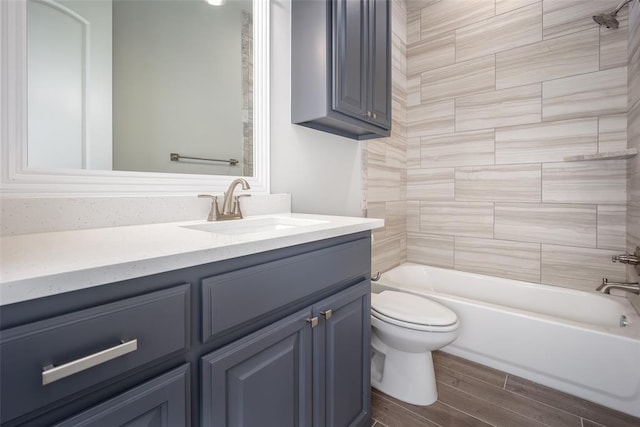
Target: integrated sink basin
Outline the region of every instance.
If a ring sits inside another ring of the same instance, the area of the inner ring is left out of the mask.
[[[184,228],[217,234],[230,235],[239,235],[260,233],[311,226],[327,223],[330,221],[283,217],[266,217],[264,218],[248,218],[223,222],[211,222],[204,224],[181,226]]]

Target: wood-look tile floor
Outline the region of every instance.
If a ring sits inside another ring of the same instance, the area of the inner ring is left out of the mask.
[[[397,400],[372,388],[372,427],[493,426],[518,427],[536,426],[569,427],[640,427],[640,418],[636,418],[514,376],[441,352],[433,352],[438,391],[438,401],[427,407],[415,406]]]

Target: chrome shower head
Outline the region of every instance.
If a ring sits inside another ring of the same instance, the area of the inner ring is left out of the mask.
[[[592,18],[598,25],[606,27],[608,29],[616,29],[619,27],[619,23],[616,17],[618,13],[624,6],[633,0],[624,0],[612,11],[596,15],[595,14]]]
[[[592,16],[593,19],[598,25],[606,27],[608,29],[616,29],[619,27],[619,23],[616,17],[616,13],[605,13]]]

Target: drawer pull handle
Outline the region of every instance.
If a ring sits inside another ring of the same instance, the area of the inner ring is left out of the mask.
[[[93,354],[70,362],[59,366],[48,366],[43,368],[42,377],[42,385],[49,384],[77,373],[127,354],[137,350],[137,339],[134,339],[105,350]]]

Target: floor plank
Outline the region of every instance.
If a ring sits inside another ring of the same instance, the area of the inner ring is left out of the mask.
[[[433,422],[442,426],[471,427],[486,427],[490,425],[441,402],[437,400],[434,404],[427,406],[422,406],[412,405],[398,400],[381,392],[374,390],[373,393],[377,394],[382,398],[402,406],[415,413]]]
[[[418,406],[405,403],[374,389],[372,391],[372,413],[375,427],[486,427],[490,426],[503,427],[640,427],[640,419],[555,390],[455,356],[440,352],[433,352],[439,395],[438,401],[429,406]]]
[[[497,406],[524,416],[548,426],[561,427],[581,427],[581,419],[577,416],[543,403],[528,398],[506,390],[501,387],[497,387],[474,378],[462,374],[441,366],[436,366],[436,376],[439,382],[444,383],[454,388],[477,397],[482,400]]]
[[[640,419],[567,394],[541,385],[515,376],[509,376],[506,383],[506,389],[518,394],[553,406],[603,425],[607,427],[636,427],[640,426]]]
[[[433,353],[434,366],[443,366],[453,370],[478,379],[488,383],[502,388],[506,379],[506,373],[469,361],[453,355],[452,355],[439,351]]]
[[[372,393],[372,415],[378,422],[390,427],[439,427],[438,424],[433,423],[408,410],[403,407],[383,398],[378,393]]]
[[[472,416],[495,426],[514,427],[539,427],[544,425],[531,419],[492,404],[472,395],[468,394],[442,383],[438,383],[439,396],[439,400],[444,403],[455,408],[459,408],[468,414]]]

